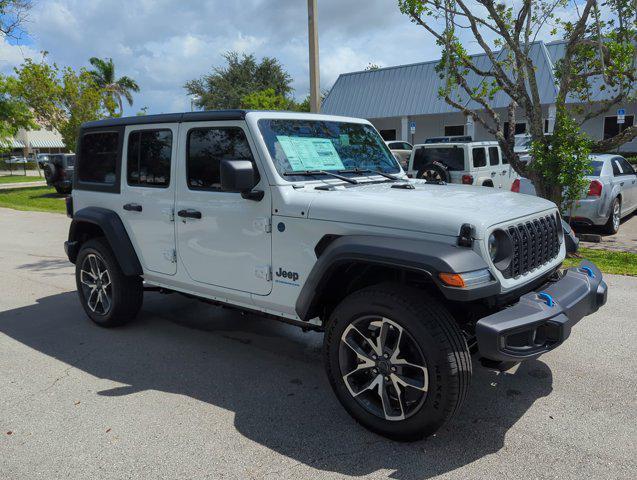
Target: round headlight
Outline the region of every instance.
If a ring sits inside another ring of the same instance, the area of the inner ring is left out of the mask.
[[[488,240],[488,247],[490,258],[497,269],[501,271],[505,270],[509,267],[512,257],[513,251],[513,247],[511,239],[508,233],[503,230],[498,229],[491,233]]]

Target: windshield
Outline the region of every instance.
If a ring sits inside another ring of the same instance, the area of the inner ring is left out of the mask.
[[[414,161],[414,169],[418,170],[421,167],[435,161],[442,163],[451,171],[460,171],[465,170],[464,149],[457,147],[439,147],[437,148],[421,147],[416,150]]]
[[[359,169],[364,170],[375,170],[387,173],[399,173],[400,168],[396,160],[378,133],[369,125],[364,124],[298,119],[262,119],[258,123],[262,135],[279,174],[292,181],[308,180],[306,177],[292,175],[294,172],[315,171],[328,171],[335,172]]]

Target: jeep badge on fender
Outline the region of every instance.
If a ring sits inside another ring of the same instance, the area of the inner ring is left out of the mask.
[[[502,190],[409,179],[375,128],[368,120],[303,113],[231,110],[106,119],[81,125],[69,213],[73,217],[65,250],[75,266],[78,297],[87,315],[100,326],[113,327],[132,320],[141,308],[145,288],[166,293],[177,292],[193,298],[251,312],[324,333],[324,367],[335,394],[348,413],[370,430],[394,439],[410,440],[433,434],[457,412],[467,394],[472,370],[472,352],[494,364],[532,360],[565,342],[574,324],[606,303],[607,287],[598,268],[589,261],[561,272],[567,249],[578,244],[566,238],[557,206],[547,200]]]

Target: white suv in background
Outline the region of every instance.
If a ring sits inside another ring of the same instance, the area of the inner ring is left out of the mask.
[[[412,178],[420,178],[431,181],[482,186],[510,190],[513,182],[518,176],[503,156],[497,141],[485,141],[475,142],[469,137],[437,137],[426,140],[424,144],[415,145],[410,156],[408,172]]]

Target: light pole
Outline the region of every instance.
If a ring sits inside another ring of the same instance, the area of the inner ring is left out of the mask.
[[[320,83],[319,60],[318,35],[317,6],[317,0],[308,0],[308,19],[309,53],[310,87],[310,112],[320,113]]]

